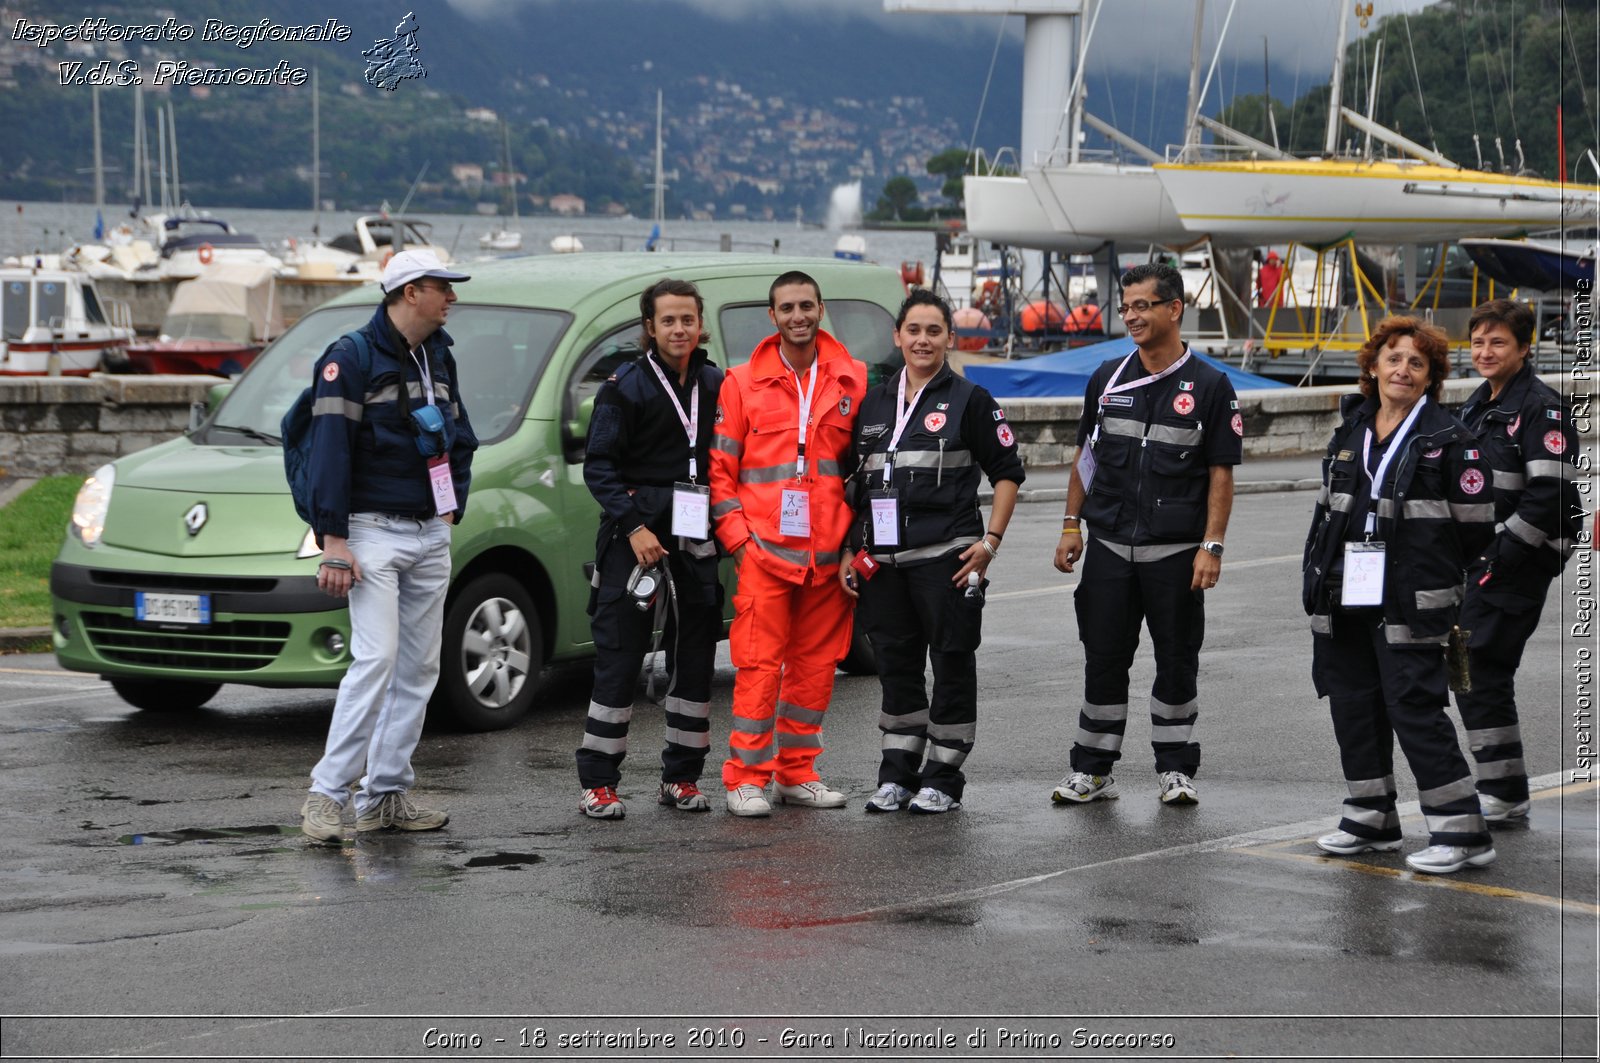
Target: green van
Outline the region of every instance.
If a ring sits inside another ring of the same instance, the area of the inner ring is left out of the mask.
[[[897,270],[839,260],[797,260],[758,255],[641,253],[527,257],[473,265],[450,317],[463,399],[480,440],[467,516],[453,536],[454,573],[446,608],[441,676],[432,708],[460,728],[486,731],[510,726],[529,712],[543,666],[591,654],[585,567],[591,561],[600,510],[584,486],[581,466],[591,398],[618,364],[638,354],[638,296],[645,286],[666,275],[692,280],[705,296],[710,358],[724,367],[743,362],[770,328],[766,298],[771,279],[793,267],[812,273],[823,287],[827,327],[880,379],[902,364],[892,341],[893,315],[905,293]],[[188,434],[103,466],[84,484],[51,576],[56,654],[63,667],[105,676],[124,700],[142,709],[171,711],[200,708],[226,683],[271,687],[336,687],[349,662],[349,613],[315,586],[318,547],[290,501],[276,434],[283,414],[310,379],[313,363],[334,339],[366,322],[381,295],[370,285],[338,297],[304,317],[265,351]]]

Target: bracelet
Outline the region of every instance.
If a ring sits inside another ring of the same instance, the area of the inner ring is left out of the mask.
[[[1063,524],[1068,523],[1077,524],[1080,520],[1079,516],[1075,514],[1064,514],[1063,519]]]
[[[997,543],[1003,540],[1003,536],[1002,533],[992,530],[987,530],[984,534],[987,536],[992,535],[996,539]]]
[[[1076,526],[1071,528],[1063,528],[1061,535],[1064,536],[1081,536],[1081,532]]]
[[[352,569],[351,562],[341,559],[325,559],[320,562],[318,568],[325,567],[348,571]]]
[[[987,552],[992,561],[997,556],[998,550],[989,544],[986,539],[980,538],[979,543]]]

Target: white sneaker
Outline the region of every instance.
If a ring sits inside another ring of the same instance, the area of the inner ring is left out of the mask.
[[[764,817],[771,814],[771,806],[764,794],[763,789],[752,784],[742,784],[737,787],[727,791],[727,808],[733,815],[744,817]]]
[[[777,784],[775,790],[779,802],[815,808],[831,808],[844,807],[846,803],[845,794],[832,790],[820,781],[811,781],[795,785]]]
[[[302,831],[304,836],[314,841],[328,843],[341,843],[343,836],[342,816],[343,808],[338,802],[322,794],[313,792],[308,795],[302,807]]]
[[[962,806],[960,801],[941,791],[931,787],[923,787],[909,803],[908,808],[911,813],[936,814],[959,810]]]
[[[1345,831],[1338,830],[1317,839],[1315,843],[1318,848],[1325,852],[1337,855],[1355,855],[1367,852],[1391,852],[1399,850],[1403,845],[1399,839],[1385,840],[1377,840],[1361,837]]]
[[[1513,820],[1524,820],[1529,816],[1530,802],[1527,798],[1517,801],[1508,801],[1486,793],[1478,793],[1483,818],[1488,822],[1505,822]]]
[[[881,785],[865,803],[865,812],[870,813],[886,813],[898,811],[905,806],[910,795],[909,789],[892,782],[888,782]]]
[[[1492,846],[1457,846],[1435,845],[1405,857],[1406,864],[1416,871],[1433,874],[1446,874],[1455,872],[1465,867],[1481,867],[1489,865],[1496,860],[1497,854]]]
[[[1069,803],[1085,803],[1100,800],[1112,800],[1119,797],[1119,792],[1112,777],[1092,775],[1082,772],[1072,772],[1058,784],[1052,792],[1052,801],[1058,804]]]
[[[1160,773],[1160,802],[1169,805],[1198,803],[1197,790],[1192,780],[1187,774],[1175,771]]]

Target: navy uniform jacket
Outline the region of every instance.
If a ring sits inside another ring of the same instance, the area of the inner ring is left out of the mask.
[[[1570,404],[1536,376],[1529,362],[1507,383],[1498,399],[1490,400],[1490,383],[1484,382],[1461,409],[1461,419],[1476,436],[1493,473],[1496,534],[1474,574],[1473,586],[1488,602],[1513,606],[1524,600],[1542,601],[1550,580],[1559,573],[1572,552],[1581,529],[1582,507],[1576,483],[1579,447]]]
[[[1095,370],[1086,387],[1078,437],[1079,454],[1089,445],[1098,421],[1101,429],[1093,450],[1096,472],[1079,514],[1097,538],[1125,545],[1198,544],[1204,535],[1207,518],[1210,467],[1239,465],[1242,460],[1243,424],[1233,386],[1222,371],[1193,356],[1186,365],[1157,382],[1112,395],[1103,395],[1123,358],[1110,359]],[[1135,349],[1118,379],[1118,387],[1150,376]]]
[[[426,459],[419,448],[409,411],[427,405],[420,363],[424,356],[430,372],[435,403],[442,415],[456,501],[456,523],[463,518],[471,479],[472,454],[479,445],[460,397],[451,337],[441,328],[425,339],[414,359],[381,304],[361,330],[372,348],[370,375],[363,376],[354,342],[340,336],[316,362],[313,393],[311,506],[319,545],[325,535],[348,538],[348,518],[351,512],[372,512],[426,518],[436,515]]]
[[[1456,621],[1464,594],[1465,568],[1493,536],[1494,509],[1490,487],[1491,470],[1469,431],[1444,408],[1429,400],[1391,462],[1376,508],[1377,518],[1373,539],[1386,545],[1383,614],[1387,641],[1393,646],[1443,644]],[[1358,492],[1370,492],[1370,481],[1363,466],[1362,441],[1379,408],[1378,399],[1349,394],[1341,402],[1342,423],[1334,433],[1323,461],[1323,486],[1317,500],[1303,557],[1303,605],[1316,635],[1331,635],[1331,614],[1345,543],[1365,538],[1364,529],[1352,525]]]
[[[1014,434],[1003,412],[987,390],[956,374],[946,363],[924,387],[898,444],[892,473],[901,523],[898,545],[871,550],[881,560],[902,564],[930,561],[974,542],[985,532],[977,498],[981,470],[993,484],[1005,479],[1020,484],[1026,479]],[[856,549],[871,541],[870,493],[882,490],[886,451],[895,429],[898,373],[866,392],[854,428],[853,451],[860,470],[855,480],[866,489],[851,491],[857,518],[849,540]]]
[[[588,436],[584,466],[584,481],[603,510],[599,542],[626,536],[641,525],[649,527],[669,550],[672,518],[672,485],[689,479],[689,445],[683,422],[646,359],[657,359],[653,353],[621,366],[597,393]],[[676,373],[657,360],[687,416],[691,407],[691,388],[700,388],[699,422],[695,448],[699,484],[710,485],[709,454],[723,372],[708,360],[705,350],[697,348],[690,357],[686,387],[679,388]]]

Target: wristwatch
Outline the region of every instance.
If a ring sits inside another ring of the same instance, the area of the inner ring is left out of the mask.
[[[1224,552],[1224,544],[1220,541],[1203,541],[1200,548],[1215,557],[1220,558]]]

